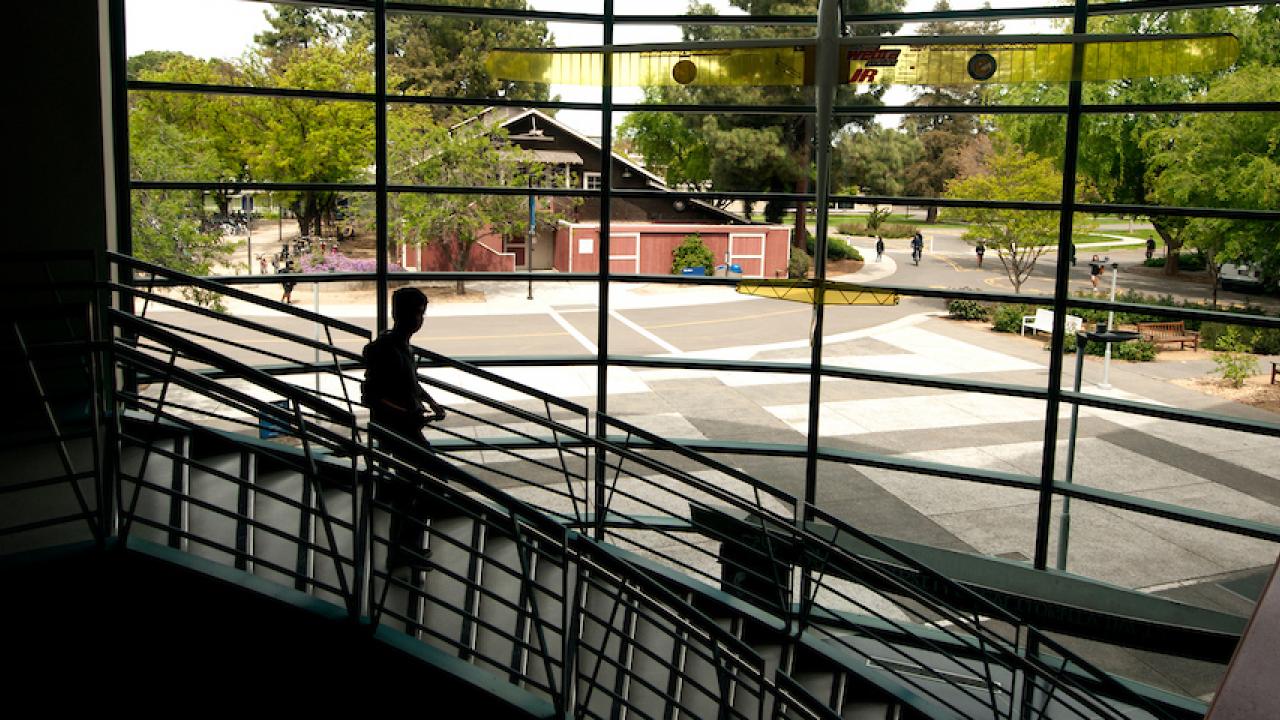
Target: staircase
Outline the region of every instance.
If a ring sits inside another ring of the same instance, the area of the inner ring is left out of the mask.
[[[367,338],[366,330],[127,258],[115,257],[122,270],[238,297],[324,325],[325,343],[241,318],[225,318],[227,325],[287,343],[271,373],[231,356],[253,342],[217,346],[233,333],[201,335],[144,314],[149,304],[164,303],[207,318],[211,313],[153,288],[112,286],[142,305],[139,314],[107,311],[111,341],[78,350],[88,378],[117,377],[109,403],[81,439],[55,418],[47,441],[6,450],[6,461],[23,465],[22,482],[0,488],[13,502],[0,503],[0,552],[7,553],[86,537],[161,545],[327,602],[368,627],[395,631],[505,682],[562,717],[1057,718],[1163,718],[1195,716],[1093,668],[1034,628],[882,543],[748,475],[631,425],[469,365],[419,350],[438,369],[423,378],[450,407],[450,420],[432,434],[435,454],[386,453],[390,432],[363,422],[364,413],[351,399],[359,357],[334,341],[335,332]],[[393,513],[420,531],[428,554],[410,571],[387,572],[388,527]],[[857,537],[892,559],[874,564],[840,548],[841,536]],[[943,602],[926,590],[932,585],[966,600]],[[317,350],[329,356],[325,363],[298,359]],[[609,432],[590,433],[593,421]]]

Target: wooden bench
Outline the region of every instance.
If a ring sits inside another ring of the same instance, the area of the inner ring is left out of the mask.
[[[1199,333],[1195,331],[1186,331],[1184,321],[1175,321],[1177,322],[1137,323],[1137,329],[1144,340],[1157,344],[1178,342],[1181,349],[1185,349],[1187,343],[1191,343],[1193,350],[1198,349]]]
[[[1026,328],[1032,328],[1033,334],[1038,331],[1052,333],[1054,311],[1038,308],[1035,315],[1023,317],[1020,335],[1025,335]],[[1082,327],[1083,319],[1077,316],[1067,315],[1065,319],[1064,328],[1068,334],[1073,334]]]

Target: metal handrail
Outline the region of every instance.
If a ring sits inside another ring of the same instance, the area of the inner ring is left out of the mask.
[[[875,538],[828,514],[818,513],[839,532],[849,533],[875,547],[914,571],[966,598],[986,616],[997,618],[1016,627],[1026,627],[1027,632],[1038,637],[1045,637],[1042,632],[1021,622],[1016,616],[967,587],[963,586]],[[1017,639],[1010,641],[984,627],[976,614],[970,621],[952,611],[949,619],[991,647],[1005,663],[1059,686],[1060,681],[1070,681],[1061,673],[1052,673],[1047,665],[1017,651]],[[797,504],[799,500],[737,470],[626,422],[607,416],[599,416],[605,423],[640,438],[654,449],[673,452],[749,484],[788,504]],[[767,515],[771,521],[784,524],[792,540],[828,553],[833,552],[852,562],[861,562],[855,556],[801,527],[786,524],[793,519],[775,516],[758,503],[754,505],[735,504],[741,509]],[[448,383],[420,376],[422,380],[468,398],[510,413],[527,421],[548,422],[532,414]],[[1130,689],[1075,655],[1070,655],[1071,661],[1098,678],[1108,678],[1107,688],[1160,716],[1159,711]],[[562,432],[587,446],[593,446],[599,451],[611,451],[630,459],[637,459],[634,452],[567,427]],[[907,596],[924,597],[935,607],[949,609],[949,605],[893,577],[885,576],[898,590]],[[667,466],[668,476],[697,479],[683,471]],[[466,370],[473,366],[457,360],[447,363],[456,369]],[[641,463],[652,469],[658,469],[652,459],[646,457]],[[522,389],[517,382],[507,381],[503,385],[515,389]],[[986,654],[988,648],[977,648]],[[483,371],[479,375],[493,375]]]
[[[799,540],[830,555],[832,548],[820,538],[807,537],[804,529],[793,526],[796,518],[773,515],[758,499],[762,493],[794,508],[799,504],[794,498],[748,475],[623,421],[603,415],[604,424],[627,432],[629,438],[620,444],[606,441],[574,428],[446,383],[430,381],[436,385],[547,428],[597,452],[615,455],[617,464],[608,466],[621,472],[623,462],[630,462],[686,483],[693,491],[706,492],[736,507],[765,516],[787,528],[788,540]],[[116,325],[169,346],[178,352],[215,367],[232,377],[238,377],[292,399],[298,407],[305,405],[339,424],[354,427],[354,417],[315,397],[313,393],[277,380],[270,375],[211,351],[178,335],[131,316],[116,312],[110,318]],[[721,473],[754,489],[758,501],[751,503],[717,491],[713,485],[628,446],[631,436],[642,440],[652,449],[671,452]],[[197,388],[222,394],[278,417],[284,413],[270,405],[246,396],[231,396],[227,387],[202,378],[199,374],[170,366],[166,368],[162,360],[123,344],[118,350],[126,360],[148,363]],[[437,362],[578,413],[587,412],[582,406],[540,392],[462,362],[449,360],[425,350],[423,355]],[[327,439],[341,444],[355,456],[363,447],[339,436]],[[511,499],[495,491],[487,500],[506,507]],[[944,581],[945,577],[919,566],[918,571]],[[553,528],[565,529],[558,522],[548,519],[545,532]],[[844,527],[847,532],[857,535],[856,529]],[[1071,657],[1073,662],[1087,668],[1083,662]],[[1094,670],[1096,677],[1105,678],[1105,674]],[[251,296],[259,304],[272,304]],[[644,522],[636,522],[635,527],[645,527]],[[803,633],[803,622],[797,625]]]
[[[655,579],[643,573],[637,573],[632,565],[603,546],[555,521],[533,506],[518,500],[464,471],[430,462],[431,468],[446,471],[445,475],[436,479],[440,484],[434,494],[445,491],[455,497],[461,491],[493,504],[512,521],[513,529],[503,530],[502,526],[488,521],[490,527],[518,538],[522,527],[534,528],[540,538],[561,538],[560,544],[548,551],[568,562],[571,557],[578,569],[578,578],[586,570],[604,571],[612,576],[611,584],[637,589],[658,616],[672,622],[678,631],[695,633],[720,650],[712,654],[729,662],[737,672],[749,671],[762,690],[771,693],[771,681],[765,677],[763,660],[752,648],[704,614],[691,606]],[[380,426],[370,425],[369,437],[384,442],[389,440],[397,444],[397,456],[371,447],[372,466],[393,469],[398,473],[422,476],[422,467],[433,453],[415,444],[404,444],[407,440]],[[599,618],[583,611],[606,627],[606,637],[594,651],[597,657],[597,673],[616,618]],[[555,599],[566,605],[578,596],[578,590],[570,588]],[[577,666],[573,657],[562,657],[557,664],[562,670]],[[500,629],[486,624],[487,631],[501,633]],[[453,580],[465,582],[465,578],[449,573]],[[574,652],[582,653],[583,647],[575,644]],[[423,486],[418,485],[418,492],[431,492]],[[477,618],[467,616],[470,621],[484,623]],[[745,679],[735,675],[735,682]],[[453,607],[454,612],[465,612]],[[578,583],[592,581],[579,579]]]
[[[106,258],[109,263],[114,263],[122,267],[172,278],[182,285],[189,285],[221,294],[256,305],[366,338],[372,338],[371,330],[291,305],[269,300],[226,284],[174,270],[166,267],[112,251],[107,251]],[[262,283],[273,283],[279,281],[263,279]]]

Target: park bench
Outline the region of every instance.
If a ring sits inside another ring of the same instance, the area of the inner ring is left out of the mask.
[[[1191,343],[1193,350],[1198,349],[1199,333],[1195,331],[1189,331],[1185,329],[1184,321],[1174,322],[1155,322],[1137,323],[1138,332],[1144,339],[1152,343],[1158,344],[1178,342],[1181,349],[1185,349],[1187,343]]]
[[[1054,311],[1043,309],[1037,309],[1035,315],[1025,316],[1023,317],[1020,335],[1025,335],[1025,330],[1029,327],[1033,329],[1033,334],[1038,331],[1052,333]],[[1067,314],[1064,325],[1066,332],[1070,334],[1079,330],[1083,322],[1082,318]]]

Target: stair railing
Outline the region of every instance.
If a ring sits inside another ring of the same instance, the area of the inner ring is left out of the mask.
[[[419,496],[420,504],[445,517],[469,517],[485,531],[516,543],[515,566],[485,556],[485,572],[498,570],[518,578],[521,584],[515,605],[476,580],[451,573],[450,580],[467,585],[470,607],[458,607],[430,594],[421,575],[405,582],[370,563],[376,580],[382,584],[370,602],[375,623],[386,615],[405,623],[409,619],[386,608],[388,589],[398,587],[429,607],[424,612],[443,610],[512,644],[517,650],[535,650],[542,663],[540,675],[523,670],[509,658],[475,658],[495,672],[509,674],[514,682],[551,694],[558,714],[581,715],[597,698],[614,712],[625,707],[639,713],[630,694],[637,691],[662,698],[668,709],[688,714],[697,709],[633,670],[636,662],[662,666],[669,676],[686,675],[682,667],[643,644],[628,629],[641,624],[684,651],[685,662],[701,662],[715,669],[716,682],[713,688],[686,676],[687,690],[720,707],[722,717],[760,718],[771,714],[770,707],[779,700],[773,679],[766,677],[763,659],[744,642],[689,605],[661,583],[639,572],[621,556],[466,471],[441,463],[431,451],[376,425],[369,426],[372,475],[377,484],[394,484]],[[477,608],[486,603],[504,603],[529,628],[521,635],[487,621]],[[371,507],[418,523],[433,548],[447,539],[433,534],[430,519],[414,518],[404,508],[378,500],[374,492]],[[561,635],[557,645],[545,636],[556,628],[537,615],[547,601],[561,609],[559,628],[581,628]],[[798,695],[786,695],[787,707],[799,717],[822,717],[822,711]],[[431,640],[448,642],[461,656],[477,652],[475,632],[459,639],[436,636]],[[543,563],[554,563],[562,582],[558,589],[538,581]],[[392,540],[374,533],[371,546],[379,556]],[[447,569],[437,565],[428,580]]]
[[[737,575],[741,580],[730,583],[736,593],[780,615],[798,638],[809,628],[841,614],[839,607],[826,607],[824,598],[834,597],[837,605],[857,607],[875,617],[875,609],[826,583],[813,583],[813,562],[797,566],[783,557],[785,547],[802,547],[804,558],[824,558],[817,570],[825,574],[828,558],[837,557],[846,568],[857,558],[803,528],[798,500],[736,470],[620,420],[604,417],[605,426],[619,430],[620,441],[609,442],[462,386],[424,377],[430,385],[545,430],[549,435],[541,437],[454,407],[455,416],[502,431],[506,438],[471,437],[442,425],[456,442],[439,453],[492,476],[505,486],[523,482],[529,498],[540,496],[573,527],[594,526],[602,538],[713,584]],[[1025,637],[999,638],[982,626],[985,616],[999,617],[999,609],[962,587],[959,593],[972,595],[970,607],[984,607],[984,612],[962,613],[931,623],[953,637],[958,626],[969,639],[960,645],[979,654],[981,667],[967,673],[984,683],[993,677],[992,662],[1014,675],[1028,672],[1047,697],[1074,683],[1073,675],[1027,659]],[[694,511],[714,511],[714,503],[742,512],[761,539],[761,548],[739,547],[736,561],[707,547],[706,542],[742,546],[741,539],[705,526],[696,528],[703,541],[686,539],[695,526]],[[550,416],[549,396],[464,363],[419,351],[435,362],[487,382],[496,382],[541,402]],[[552,491],[549,485],[528,482],[524,470],[509,472],[483,460],[488,451],[561,476],[567,490]],[[892,577],[882,582],[895,583],[893,593],[879,592],[876,602],[898,607],[896,612],[928,624],[927,617],[899,598],[918,603],[919,589]],[[1142,698],[1062,650],[1063,664],[1078,668],[1135,704],[1143,705]],[[603,456],[612,478],[568,471],[565,456],[581,460],[590,468],[592,452]],[[639,452],[672,454],[703,466],[714,478],[701,477]],[[1008,689],[1004,701],[994,699],[987,685],[987,704],[994,716],[1014,712],[1015,703]],[[559,467],[521,456],[522,451],[552,449],[560,459]],[[902,561],[931,583],[947,579],[905,557]],[[772,524],[790,525],[785,542],[765,526]],[[841,530],[867,541],[873,538],[829,518]],[[950,605],[931,598],[932,613]],[[653,545],[655,537],[670,545],[665,553]],[[1060,692],[1085,698],[1078,688],[1065,688]],[[885,668],[909,684],[917,684],[901,672]],[[796,583],[793,568],[799,566],[805,582]],[[1026,632],[1049,643],[1042,633],[1028,627]],[[954,689],[966,692],[946,676],[939,677]],[[557,510],[554,504],[567,498],[570,506]],[[797,607],[794,602],[797,586],[804,592]],[[585,410],[561,400],[559,407]],[[596,497],[605,498],[603,508],[592,504]],[[1009,626],[1021,629],[1023,624],[1009,618]],[[478,450],[481,460],[464,456]],[[764,595],[746,588],[767,588]],[[907,626],[898,624],[892,631],[900,633]],[[250,295],[260,305],[273,304]],[[915,645],[930,645],[916,636]]]
[[[127,540],[135,523],[167,534],[172,544],[196,542],[234,558],[237,567],[263,560],[244,548],[213,538],[199,536],[172,518],[161,521],[139,512],[139,504],[145,491],[232,521],[247,531],[267,532],[297,543],[297,562],[293,568],[276,565],[272,569],[292,579],[297,590],[318,588],[334,595],[354,614],[360,610],[360,594],[354,584],[356,558],[342,549],[337,536],[355,533],[355,523],[338,518],[327,508],[323,493],[340,482],[353,492],[358,483],[362,451],[344,431],[354,425],[353,415],[309,393],[148,321],[117,310],[108,314],[112,327],[119,331],[112,353],[117,370],[153,380],[148,388],[118,388],[116,417],[132,416],[134,426],[116,428],[122,441],[143,449],[136,469],[118,468],[119,479],[132,485],[132,493],[120,487],[116,493],[122,522],[119,536]],[[253,450],[302,475],[301,497],[294,498],[260,489],[238,474],[224,472],[178,450],[161,447],[165,424],[192,432],[209,431],[214,423],[228,433],[267,425],[301,445],[297,453],[263,447]],[[226,483],[240,493],[288,505],[299,513],[303,521],[299,531],[287,532],[263,523],[248,514],[199,499],[185,487],[166,486],[148,479],[148,464],[156,457]],[[281,405],[263,401],[229,382],[230,378],[284,398]],[[318,554],[332,562],[333,583],[318,576],[313,557]],[[224,379],[220,381],[179,363],[192,363],[218,371]],[[196,402],[183,403],[172,399],[172,389],[183,388]],[[311,540],[318,519],[322,543]]]
[[[102,544],[113,529],[105,493],[109,490],[102,468],[108,445],[99,423],[103,376],[99,365],[101,345],[94,280],[97,272],[96,255],[88,251],[10,252],[5,260],[15,267],[30,266],[29,281],[8,282],[0,291],[0,308],[6,353],[0,365],[17,388],[11,388],[7,413],[36,412],[35,424],[18,428],[4,440],[27,446],[50,443],[62,473],[38,478],[9,477],[0,487],[0,505],[6,509],[4,522],[0,522],[0,549],[22,547],[48,530],[82,524],[97,543]],[[60,506],[55,498],[64,487],[76,511],[29,512],[27,500],[43,498],[42,503]],[[83,279],[54,278],[53,264],[84,274]],[[81,457],[71,446],[77,440],[89,440],[88,458]],[[33,314],[32,301],[45,304]],[[23,406],[18,400],[34,400],[34,405]]]
[[[1042,717],[1052,701],[1058,717],[1125,717],[1127,710],[1094,694],[1099,689],[1157,717],[1166,715],[1139,695],[990,601],[827,513],[812,508],[811,517],[886,552],[918,579],[910,583],[836,546],[835,540],[810,533],[797,519],[803,517],[798,500],[742,472],[617,418],[603,417],[606,426],[619,432],[604,443],[587,432],[545,424],[542,437],[525,430],[507,432],[507,444],[494,437],[468,437],[463,429],[436,428],[455,442],[438,453],[505,487],[522,482],[527,499],[538,498],[540,507],[570,503],[560,514],[570,526],[594,527],[603,516],[604,539],[715,585],[736,574],[734,593],[780,615],[797,638],[805,635],[830,640],[855,630],[871,637],[881,649],[880,667],[933,701],[966,715],[972,713],[971,703],[979,703],[993,717]],[[591,507],[596,494],[590,472],[563,473],[563,492],[548,484],[534,487],[527,482],[530,466],[549,471],[550,465],[520,453],[545,449],[572,453],[590,468],[589,453],[605,454],[606,507]],[[422,383],[526,425],[547,422],[542,418],[480,391],[422,374]],[[761,540],[758,548],[694,520],[697,511],[717,511],[717,504],[740,512]],[[515,390],[520,385],[477,367],[418,349],[433,362]],[[694,526],[704,538],[738,548],[736,560],[686,539]],[[665,453],[704,466],[714,479],[684,470],[645,453]],[[496,431],[510,425],[454,405],[450,412]],[[931,583],[946,587],[950,595],[966,598],[963,611],[921,589]],[[850,620],[849,609],[886,625],[885,631],[871,631]],[[1057,661],[1025,652],[1031,639],[1058,655]],[[867,662],[878,662],[861,647],[837,641],[846,652]],[[491,460],[499,457],[522,464],[505,469]],[[671,545],[665,554],[654,547],[655,536]],[[939,656],[952,670],[944,672],[931,667]],[[1012,629],[1008,638],[989,627],[994,623]],[[936,642],[919,628],[930,628],[947,642]],[[875,580],[873,585],[849,582],[849,578]],[[842,570],[837,578],[826,575],[835,566]],[[936,684],[946,685],[948,693],[934,692]],[[689,553],[701,554],[701,562],[688,560]],[[965,706],[956,707],[955,696],[964,697]],[[793,570],[809,581],[797,583]]]

